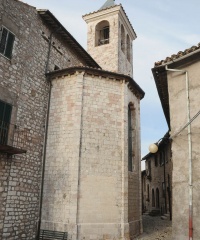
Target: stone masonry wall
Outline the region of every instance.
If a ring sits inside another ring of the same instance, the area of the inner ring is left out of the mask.
[[[12,104],[13,108],[11,120],[13,124],[20,126],[20,131],[26,131],[28,136],[24,146],[28,153],[21,155],[16,155],[8,158],[5,154],[0,154],[1,161],[0,170],[0,201],[1,205],[0,230],[0,239],[23,239],[25,240],[34,239],[38,217],[40,187],[44,130],[48,92],[49,87],[45,75],[45,68],[47,59],[48,47],[48,42],[43,35],[50,36],[50,29],[42,21],[35,9],[19,1],[13,0],[0,0],[0,25],[3,25],[15,34],[15,39],[12,59],[10,60],[1,55],[0,56],[0,99]],[[68,49],[66,44],[54,36],[54,40],[56,45],[60,46],[60,52],[53,46],[51,50],[49,70],[53,70],[56,64],[61,68],[78,64],[82,64],[74,54]]]
[[[125,82],[98,76],[89,75],[84,72],[57,78],[52,80],[52,92],[48,138],[46,168],[45,174],[42,224],[43,228],[61,231],[68,231],[69,239],[77,240],[90,239],[130,239],[129,232],[129,220],[130,224],[131,234],[138,234],[139,231],[140,215],[141,208],[137,204],[141,202],[137,197],[136,193],[139,187],[140,158],[139,147],[140,149],[139,137],[139,119],[137,118],[137,124],[135,146],[134,172],[129,174],[133,176],[134,184],[128,182],[127,125],[128,104],[131,100],[136,108],[136,116],[139,116],[139,102],[133,94],[127,90],[127,86]],[[130,189],[133,200],[128,200],[128,186],[132,185]],[[132,209],[130,215],[136,214],[128,218],[128,208]]]
[[[170,187],[171,195],[172,198],[172,169],[173,167],[171,157],[171,144],[160,147],[159,148],[158,152],[156,154],[152,154],[149,158],[146,159],[146,164],[145,162],[147,174],[146,179],[146,186],[144,186],[144,191],[143,193],[145,197],[144,200],[144,206],[146,211],[149,212],[156,209],[160,210],[161,215],[162,214],[166,213],[165,210],[165,197],[163,192],[164,174],[164,165],[160,164],[161,158],[163,158],[164,157],[166,161],[165,166],[165,177],[166,187]],[[169,206],[170,208],[169,201],[169,197],[167,189],[166,191],[166,192],[167,213],[169,213]],[[156,206],[156,189],[160,190],[159,191],[159,206]],[[152,200],[152,190],[154,190],[154,194],[155,204],[153,207]],[[147,191],[148,187],[149,184],[149,197]],[[168,174],[169,176],[169,180],[170,185],[168,185]],[[155,160],[156,158],[157,160],[157,165],[156,167]],[[165,158],[164,156],[165,153]]]
[[[121,14],[119,12],[120,7],[116,6],[114,12],[113,8],[104,10],[104,14],[96,13],[84,17],[88,25],[87,41],[87,45],[88,51],[91,55],[99,64],[104,70],[107,70],[128,75],[132,77],[133,75],[133,65],[132,44],[132,40],[130,36],[131,45],[130,54],[130,63],[127,59],[126,53],[126,49],[124,53],[122,50],[121,43],[121,25],[124,25],[125,32],[125,36],[127,36],[128,32],[126,28],[126,25],[123,19],[124,18],[120,18]],[[96,25],[104,20],[108,21],[110,30],[109,37],[109,44],[107,44],[96,46],[95,40],[96,30]],[[125,43],[125,49],[127,48],[127,44]]]
[[[126,105],[127,107],[130,103],[132,106],[132,159],[132,163],[133,167],[131,172],[130,170],[128,173],[128,218],[130,237],[131,239],[136,236],[140,234],[142,230],[141,228],[142,224],[141,213],[141,173],[141,160],[140,162],[141,157],[140,148],[141,150],[140,141],[140,100],[136,98],[136,96],[132,94],[132,93],[127,87],[127,100]],[[128,118],[128,112],[126,107],[126,115]],[[128,129],[126,129],[126,134],[128,134]],[[126,135],[126,140],[128,137],[128,135]],[[128,146],[128,142],[127,141],[126,146]],[[127,157],[128,159],[128,154]]]

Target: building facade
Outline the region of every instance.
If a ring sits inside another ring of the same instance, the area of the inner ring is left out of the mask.
[[[102,9],[97,11],[99,15],[104,14],[109,9],[115,12],[114,18],[120,20],[121,33],[116,36],[121,37],[111,44],[110,35],[106,33],[113,34],[114,28],[113,22],[107,14],[106,20],[109,24],[109,32],[104,24],[103,35],[99,33],[101,44],[96,46],[96,50],[102,53],[102,47],[118,48],[118,52],[123,51],[120,57],[112,53],[115,64],[102,70],[99,64],[104,60],[93,59],[79,44],[61,24],[49,10],[38,10],[20,1],[14,0],[2,0],[0,6],[1,17],[0,52],[1,63],[0,69],[2,73],[0,83],[0,128],[1,132],[0,155],[0,176],[1,180],[0,193],[1,210],[0,225],[0,238],[5,239],[18,239],[31,240],[38,236],[39,229],[45,229],[53,231],[67,231],[69,239],[131,239],[141,232],[140,155],[140,100],[144,97],[144,93],[137,83],[132,79],[132,55],[131,42],[134,38],[130,23],[127,18],[122,20],[120,16],[125,14],[121,5],[115,5],[114,1],[107,1]],[[122,51],[122,42],[121,36],[128,41],[128,47]],[[109,55],[105,54],[105,60]],[[103,21],[100,17],[99,23]]]
[[[200,197],[199,185],[200,181],[199,174],[200,165],[198,160],[200,155],[199,146],[199,123],[200,125],[199,99],[198,95],[200,91],[199,75],[200,73],[200,46],[198,45],[185,50],[171,56],[162,61],[156,62],[154,67],[152,70],[165,116],[171,131],[172,145],[172,151],[173,173],[172,181],[173,193],[173,201],[172,205],[173,211],[172,230],[173,238],[174,240],[185,239],[199,239],[200,237],[199,222],[200,224],[199,215],[199,195]]]
[[[87,37],[87,49],[89,53],[98,63],[103,69],[115,72],[120,73],[133,77],[133,48],[132,43],[137,37],[135,32],[121,4],[120,5],[116,5],[113,0],[108,0],[99,10],[85,15],[83,17],[87,24],[88,30]]]
[[[168,138],[168,134],[166,134],[162,141],[158,144],[158,151],[155,153],[149,153],[141,159],[145,161],[145,169],[142,173],[142,209],[143,213],[147,212],[151,215],[163,215],[168,213],[172,219],[172,210],[171,206],[172,202],[172,172],[171,149],[171,143]]]
[[[131,64],[130,71],[132,72],[132,61],[129,54],[123,53],[125,62],[121,61],[119,55],[113,53],[114,49],[121,53],[121,34],[117,34],[115,42],[112,38],[116,30],[113,20],[119,22],[119,17],[124,11],[121,5],[115,5],[114,1],[107,1],[102,8],[95,12],[84,16],[89,28],[88,35],[88,48],[90,53],[105,70],[85,67],[75,67],[63,69],[47,74],[52,84],[52,95],[50,103],[49,126],[47,145],[47,156],[45,165],[44,194],[42,212],[42,228],[49,229],[53,226],[56,230],[68,232],[70,239],[131,239],[141,233],[141,210],[140,206],[141,202],[140,187],[140,117],[140,100],[145,94],[129,75],[125,75],[126,66]],[[127,29],[121,22],[121,28]],[[128,26],[133,31],[130,22]],[[55,123],[59,127],[55,129]]]
[[[0,207],[0,239],[34,239],[37,229],[39,210],[39,206],[44,139],[45,129],[45,121],[48,103],[49,85],[45,75],[46,70],[52,71],[59,66],[61,68],[77,65],[86,65],[98,67],[94,60],[77,44],[76,40],[70,37],[72,44],[75,43],[79,50],[73,52],[69,46],[69,41],[67,42],[61,36],[64,30],[52,36],[52,45],[49,57],[48,57],[50,41],[50,36],[55,26],[45,21],[43,13],[38,11],[33,7],[26,4],[20,1],[10,0],[2,0],[0,3],[0,13],[1,17],[0,22],[0,83]],[[50,17],[54,17],[48,12]]]

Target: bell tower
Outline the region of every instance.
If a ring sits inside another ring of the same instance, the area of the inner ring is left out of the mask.
[[[98,10],[94,12],[84,15],[83,18],[88,25],[87,40],[87,50],[88,52],[102,68],[102,69],[127,75],[133,78],[133,52],[132,43],[135,38],[136,40],[136,34],[121,4],[117,5],[114,0],[107,0],[103,6]]]

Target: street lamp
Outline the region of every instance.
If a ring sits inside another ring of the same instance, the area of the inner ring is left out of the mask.
[[[156,153],[158,150],[158,143],[152,143],[149,147],[149,152],[154,153]]]

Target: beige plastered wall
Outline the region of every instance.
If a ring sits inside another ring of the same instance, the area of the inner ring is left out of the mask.
[[[173,240],[183,240],[188,239],[189,225],[189,179],[188,134],[187,127],[178,136],[173,139],[172,146],[173,174],[173,218],[172,222],[173,230]],[[186,85],[186,77],[185,73],[180,73],[168,72],[168,82],[171,125],[171,134],[172,136],[184,126],[188,122],[187,117],[187,108]],[[200,179],[199,175],[200,165],[199,159],[200,155],[199,145],[200,131],[200,119],[199,116],[191,123],[191,133],[192,155],[192,173],[193,205],[193,227],[194,239],[200,239],[200,231],[199,227],[200,221],[199,217],[200,209],[199,201],[200,195]],[[200,61],[196,62],[193,62],[189,65],[182,66],[180,69],[188,71],[190,103],[190,111],[191,119],[199,110],[199,98],[200,86],[199,82],[200,70]]]

